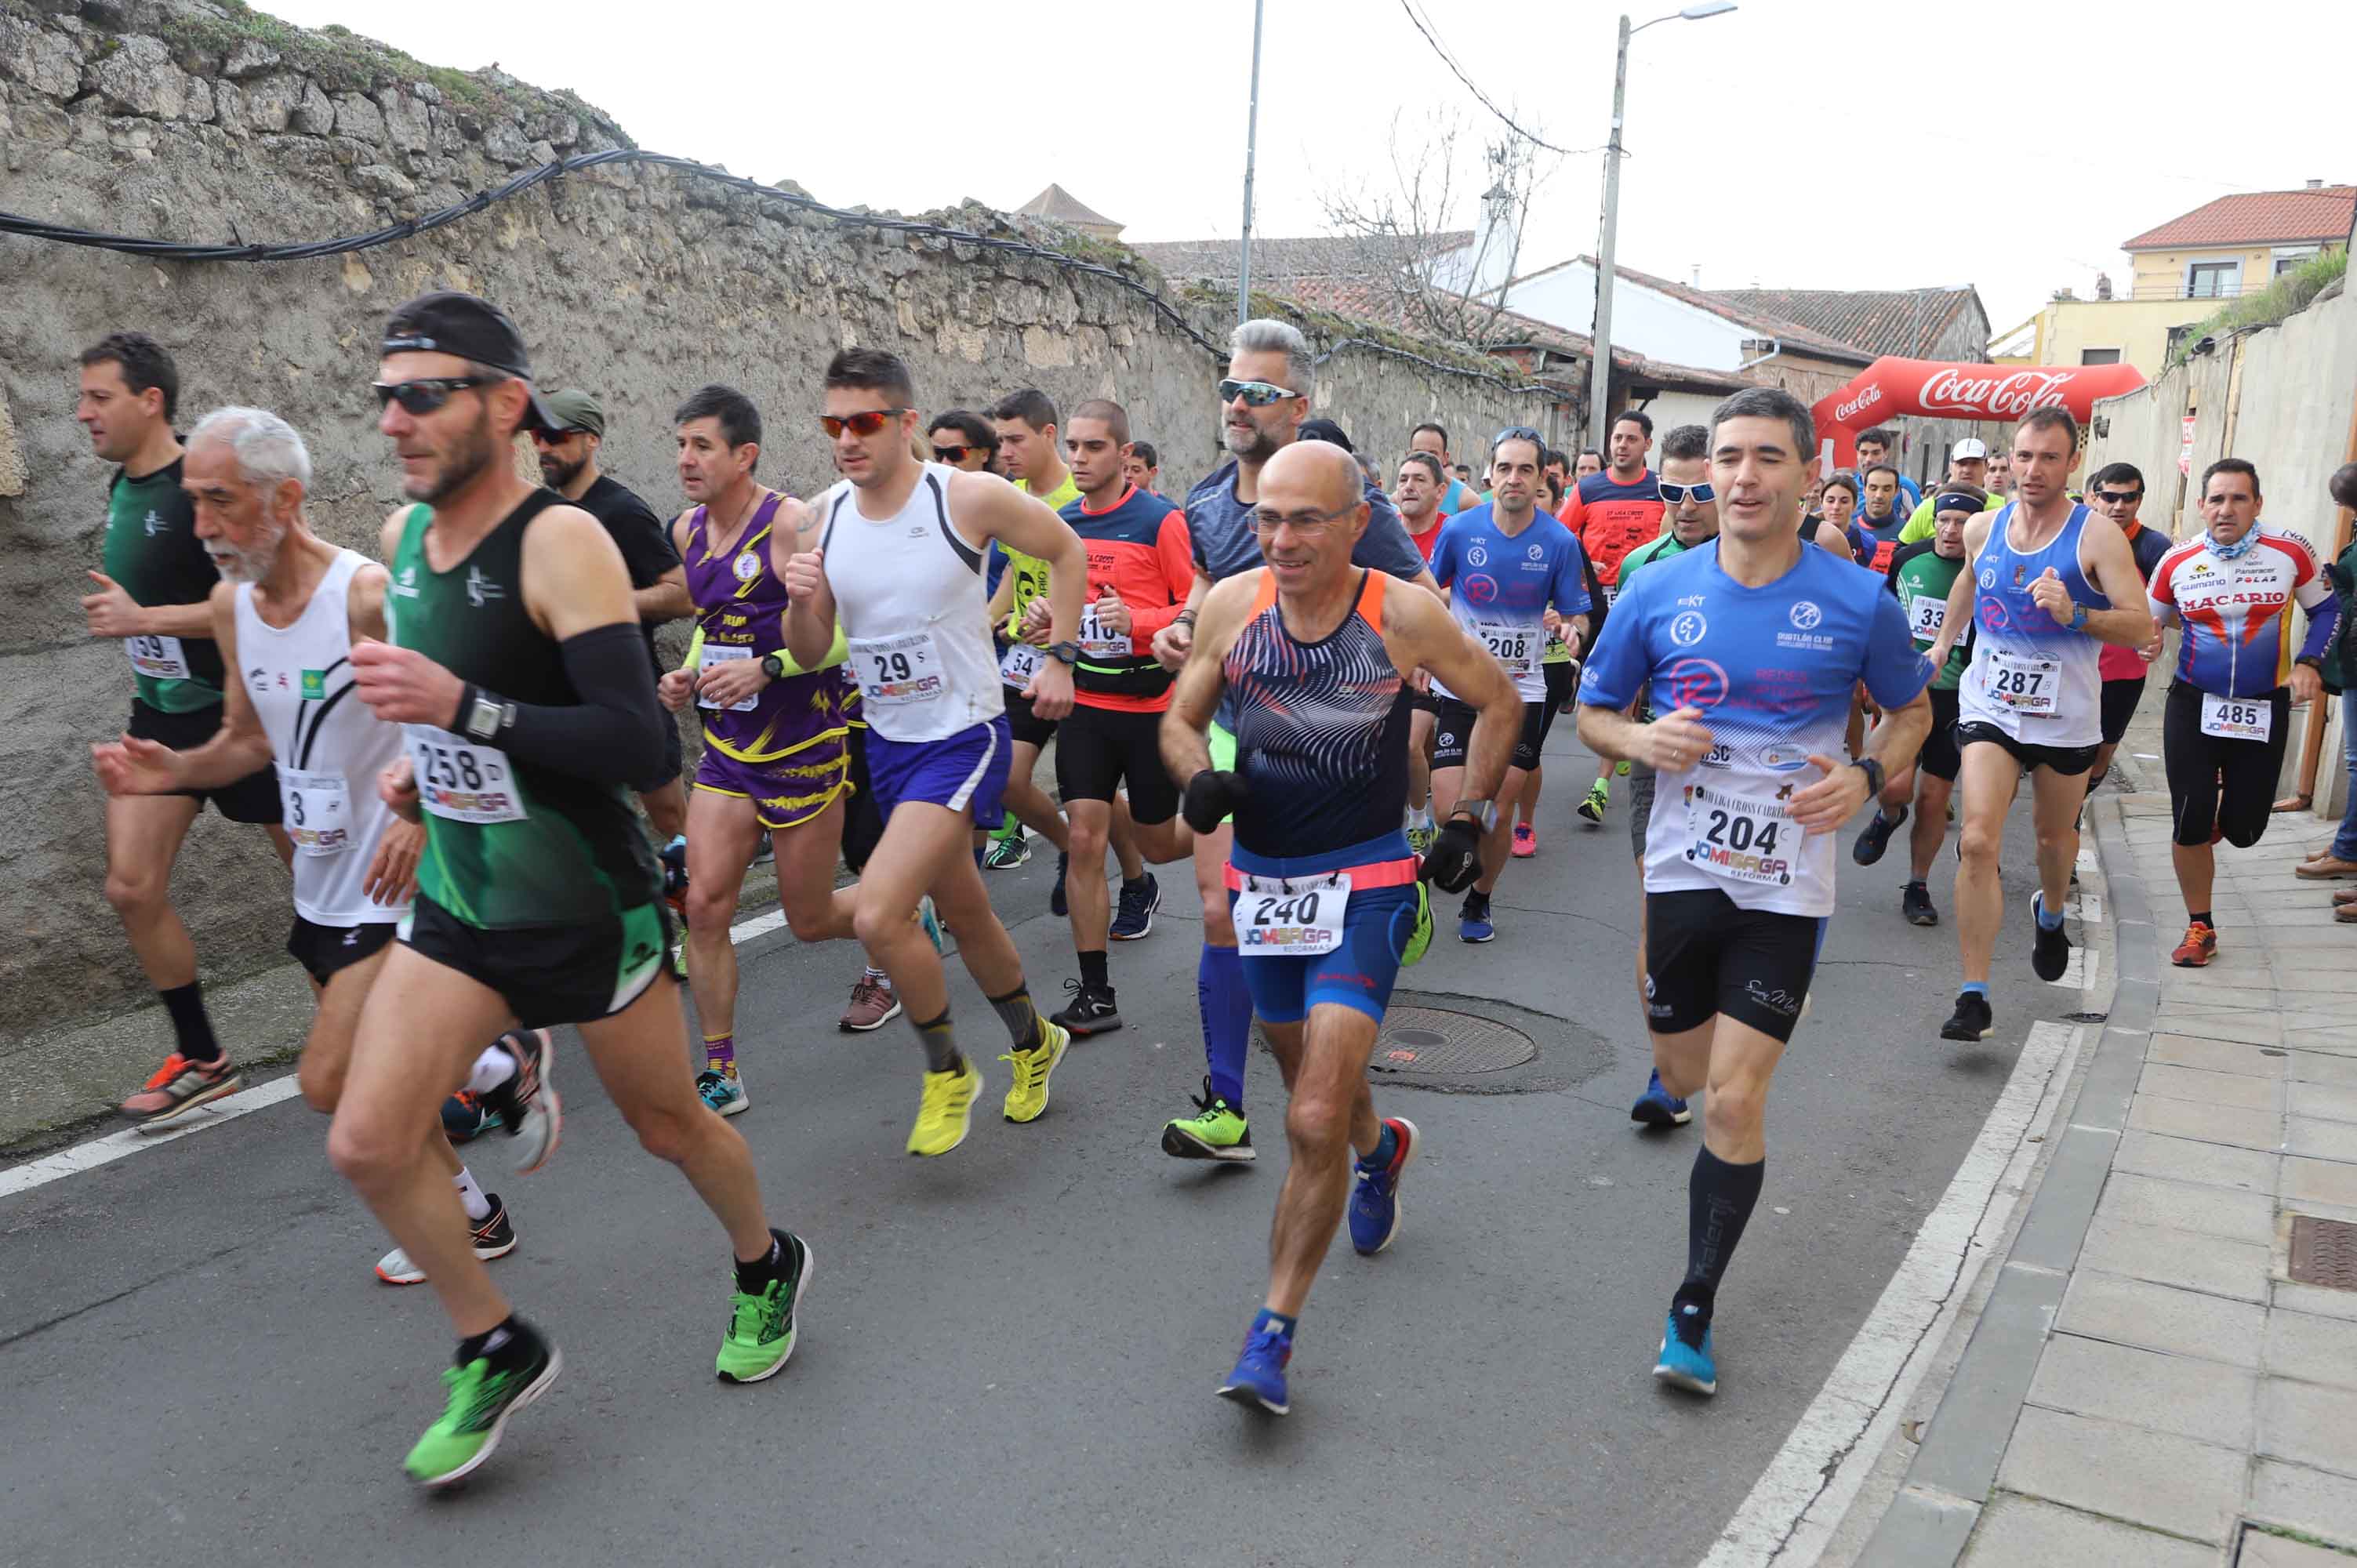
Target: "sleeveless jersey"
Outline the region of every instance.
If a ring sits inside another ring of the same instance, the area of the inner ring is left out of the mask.
[[[660,875],[653,853],[626,789],[511,758],[500,750],[428,724],[404,725],[425,814],[427,843],[417,871],[418,891],[461,922],[483,930],[591,923],[651,902],[660,892]],[[388,627],[395,645],[414,650],[499,697],[545,706],[578,704],[557,645],[529,618],[521,580],[521,547],[529,521],[563,498],[543,489],[526,498],[459,563],[439,572],[425,559],[432,509],[412,507],[396,550],[387,600]]]
[[[1542,617],[1551,604],[1564,618],[1588,612],[1591,607],[1584,579],[1581,546],[1561,522],[1540,512],[1519,534],[1509,535],[1497,524],[1491,506],[1486,503],[1454,517],[1445,525],[1431,561],[1435,579],[1449,590],[1449,608],[1455,620],[1502,666],[1526,703],[1545,699],[1542,658],[1547,640]],[[1434,693],[1446,698],[1457,695],[1436,678]]]
[[[1273,576],[1263,571],[1251,616],[1225,656],[1223,672],[1234,703],[1237,766],[1252,792],[1234,812],[1235,846],[1252,855],[1293,858],[1319,854],[1399,832],[1407,790],[1406,736],[1412,714],[1411,692],[1383,642],[1380,619],[1388,578],[1379,571],[1364,570],[1355,605],[1335,631],[1314,643],[1299,642],[1285,628]]]
[[[353,576],[368,559],[351,550],[341,550],[299,616],[283,629],[265,623],[253,607],[253,585],[241,583],[234,589],[234,620],[242,679],[276,760],[285,829],[294,844],[294,905],[301,918],[322,926],[343,927],[395,921],[408,906],[378,904],[362,889],[368,871],[393,813],[378,794],[377,775],[402,755],[401,727],[377,719],[353,691],[348,592]]]
[[[772,492],[757,510],[739,541],[723,556],[713,552],[708,508],[699,506],[690,517],[685,562],[687,585],[704,638],[701,665],[762,657],[783,649],[783,620],[789,596],[771,571],[768,546],[782,496]],[[722,708],[698,703],[705,745],[739,762],[760,765],[845,735],[847,712],[856,702],[838,666],[776,680],[740,706]]]
[[[2017,507],[2008,501],[1999,510],[1971,568],[1975,573],[1975,630],[1977,652],[1959,684],[1961,720],[1991,724],[2022,743],[2067,747],[2098,745],[2102,737],[2097,640],[2058,621],[2036,604],[2029,586],[2052,568],[2074,601],[2093,611],[2112,607],[2086,576],[2079,556],[2084,530],[2094,514],[2084,504],[2075,505],[2062,529],[2048,545],[2026,553],[2012,547],[2009,535]]]
[[[105,572],[141,607],[202,604],[221,577],[194,527],[193,505],[180,487],[184,462],[177,457],[170,465],[135,480],[119,468],[110,484],[102,550]],[[200,711],[222,703],[223,666],[217,644],[210,636],[174,637],[150,635],[124,639],[138,700],[155,710],[172,713]]]
[[[2206,532],[2169,550],[2154,571],[2148,589],[2151,608],[2157,618],[2174,609],[2182,627],[2175,677],[2209,694],[2241,698],[2266,696],[2287,681],[2294,655],[2289,612],[2296,602],[2316,618],[2334,598],[2307,540],[2293,532],[2254,524],[2255,542],[2236,560],[2222,560],[2209,548]]]
[[[1003,688],[987,617],[981,550],[959,534],[946,509],[946,493],[956,469],[928,461],[900,510],[883,520],[864,516],[850,481],[840,481],[819,499],[824,569],[845,635],[865,721],[874,734],[902,743],[944,739],[1004,714]]]

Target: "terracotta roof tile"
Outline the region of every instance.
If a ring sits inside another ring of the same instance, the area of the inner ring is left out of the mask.
[[[1911,290],[1862,291],[1793,289],[1718,289],[1706,292],[1742,309],[1761,311],[1792,320],[1825,337],[1872,354],[1925,357],[1960,311],[1977,306],[1973,288],[1930,287]]]
[[[2122,242],[2122,249],[2130,252],[2161,249],[2317,242],[2343,240],[2349,235],[2357,204],[2357,186],[2341,185],[2307,189],[2244,193],[2222,197]]]

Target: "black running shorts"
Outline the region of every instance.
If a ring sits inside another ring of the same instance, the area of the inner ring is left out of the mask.
[[[2141,676],[2131,679],[2108,680],[2102,682],[2100,689],[2101,733],[2104,744],[2116,746],[2123,739],[2146,688],[2147,678]]]
[[[1997,745],[2010,755],[2024,772],[2043,767],[2061,776],[2083,775],[2091,769],[2099,746],[2056,746],[2018,740],[1994,724],[1975,720],[1957,723],[1953,729],[1959,757],[1972,743],[1986,742]]]
[[[1442,699],[1436,729],[1432,765],[1433,769],[1463,768],[1479,710],[1452,697]],[[1527,770],[1538,766],[1553,705],[1543,701],[1523,703],[1523,724],[1511,761],[1511,767]]]
[[[1057,733],[1059,721],[1041,719],[1034,714],[1032,701],[1017,687],[1002,686],[1002,694],[1012,742],[1028,744],[1043,750]]]
[[[522,1026],[528,1028],[597,1021],[624,1010],[671,973],[668,955],[672,938],[668,908],[661,898],[591,921],[554,926],[488,929],[468,925],[421,894],[401,929],[401,940],[426,958],[465,974],[500,995]]]
[[[1960,770],[1960,752],[1956,734],[1960,698],[1958,690],[1932,688],[1928,693],[1932,722],[1920,750],[1917,766],[1927,775],[1953,784]]]
[[[2169,688],[2164,713],[2164,767],[2172,803],[2175,843],[2190,846],[2211,843],[2214,829],[2236,847],[2248,847],[2260,840],[2268,826],[2287,746],[2289,706],[2288,689],[2280,687],[2256,702],[2267,703],[2273,712],[2268,739],[2260,741],[2211,736],[2201,731],[2202,692],[2179,680]]]
[[[266,766],[224,787],[175,791],[203,803],[209,800],[227,820],[245,824],[279,825],[285,812],[274,765]],[[180,751],[196,749],[212,739],[223,722],[223,707],[218,704],[186,712],[166,712],[135,698],[126,728],[129,735]]]
[[[1742,908],[1718,889],[1649,893],[1646,897],[1646,1004],[1649,1028],[1655,1034],[1676,1034],[1698,1028],[1722,1014],[1781,1042],[1789,1040],[1810,987],[1824,921],[1816,918]]]
[[[324,926],[297,916],[288,936],[285,948],[317,984],[324,988],[337,972],[366,961],[389,946],[396,934],[398,923],[387,920],[346,927]]]
[[[1055,767],[1059,790],[1065,802],[1080,800],[1110,802],[1125,783],[1133,821],[1146,827],[1166,822],[1177,814],[1179,796],[1158,751],[1162,713],[1109,709],[1077,703],[1059,726]]]

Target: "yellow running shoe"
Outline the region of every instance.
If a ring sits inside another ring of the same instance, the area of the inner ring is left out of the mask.
[[[1044,1111],[1048,1102],[1049,1077],[1070,1043],[1071,1036],[1066,1029],[1042,1017],[1039,1022],[1041,1044],[1028,1049],[1013,1051],[999,1058],[1013,1064],[1013,1080],[1004,1099],[1003,1114],[1006,1121],[1020,1123],[1035,1121]]]
[[[926,1156],[944,1155],[961,1144],[970,1130],[972,1105],[984,1086],[984,1076],[970,1060],[964,1063],[963,1071],[925,1072],[920,1110],[906,1147],[909,1154]]]

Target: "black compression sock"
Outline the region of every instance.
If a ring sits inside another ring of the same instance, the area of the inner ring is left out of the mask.
[[[2190,922],[2212,926],[2214,929],[2214,923],[2211,910],[2205,910],[2190,913]]]
[[[1762,1187],[1765,1161],[1738,1165],[1724,1162],[1705,1147],[1698,1150],[1689,1180],[1689,1259],[1685,1278],[1674,1299],[1699,1304],[1706,1316],[1710,1312],[1717,1284],[1739,1240]]]
[[[1082,950],[1077,953],[1082,985],[1092,987],[1109,987],[1108,956],[1105,950],[1101,950],[1093,951]]]
[[[200,983],[193,980],[183,986],[159,991],[158,995],[166,1007],[175,1031],[178,1053],[193,1062],[212,1062],[223,1055],[213,1033],[202,999]]]

